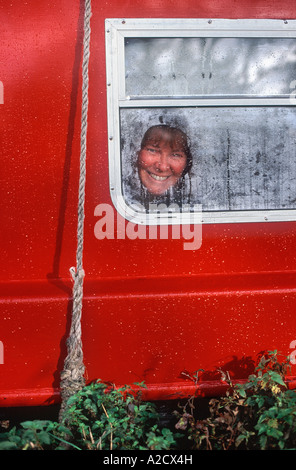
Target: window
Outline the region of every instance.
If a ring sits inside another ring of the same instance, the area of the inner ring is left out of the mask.
[[[132,221],[145,224],[202,222],[207,223],[278,221],[296,220],[296,115],[295,111],[296,67],[296,21],[265,20],[117,19],[109,19],[106,23],[109,154],[110,188],[113,202],[120,214]],[[167,127],[181,130],[172,136]],[[152,128],[150,137],[142,139],[147,130]],[[164,158],[160,170],[160,155]]]

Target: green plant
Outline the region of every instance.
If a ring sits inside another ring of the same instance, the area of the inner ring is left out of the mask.
[[[0,433],[0,450],[48,450],[54,448],[57,450],[63,448],[65,441],[61,436],[66,432],[69,433],[69,430],[64,425],[47,420],[35,420],[33,421],[26,421],[21,423],[20,428],[14,427],[8,431]],[[75,445],[71,444],[74,449]]]
[[[58,423],[46,420],[24,421],[19,428],[15,426],[11,429],[0,432],[0,450],[59,450],[63,449],[88,450],[165,450],[185,448],[191,450],[237,450],[294,449],[296,445],[296,392],[287,388],[284,380],[289,364],[288,359],[279,363],[277,351],[271,351],[261,356],[257,366],[246,382],[241,384],[233,384],[228,373],[221,371],[223,380],[228,383],[229,388],[225,396],[211,399],[208,408],[209,417],[200,420],[196,416],[196,403],[198,399],[194,396],[190,396],[180,411],[173,412],[177,418],[176,431],[161,426],[160,414],[156,404],[142,400],[143,383],[135,384],[136,387],[127,386],[117,389],[100,381],[89,384],[69,399],[63,423]],[[192,378],[197,385],[199,379],[198,372]]]
[[[176,426],[179,430],[186,431],[192,447],[196,449],[221,450],[247,449],[251,450],[279,449],[290,449],[295,447],[296,439],[296,391],[287,390],[284,379],[289,363],[287,358],[284,362],[279,362],[277,351],[270,351],[262,356],[258,365],[254,370],[254,374],[250,375],[246,383],[233,385],[229,377],[224,372],[223,379],[229,383],[229,389],[225,397],[210,400],[209,406],[210,418],[199,420],[194,417],[192,396],[185,406],[182,413],[178,413],[179,420]]]
[[[258,437],[258,447],[261,449],[289,449],[295,446],[296,442],[296,395],[295,391],[287,389],[284,379],[289,364],[288,359],[280,364],[277,360],[277,351],[270,351],[268,357],[264,356],[262,357],[256,370],[257,374],[251,375],[245,389],[247,392],[250,388],[254,393],[246,399],[246,405],[255,410],[258,419],[254,427]]]
[[[129,385],[118,389],[108,387],[104,383],[97,381],[84,388],[68,400],[69,407],[65,419],[68,425],[74,434],[75,442],[89,449],[107,449],[111,450],[132,449],[142,450],[147,449],[168,449],[175,444],[175,439],[171,430],[165,428],[160,431],[159,424],[159,415],[154,404],[141,401],[141,389],[145,384],[135,384],[140,388],[136,393]]]
[[[142,450],[150,449],[155,450],[167,450],[175,446],[178,433],[174,433],[169,429],[160,427],[160,418],[155,404],[141,401],[141,390],[145,384],[136,384],[137,392],[128,386],[117,389],[99,381],[86,386],[68,400],[68,404],[63,423],[37,420],[22,422],[19,428],[14,427],[8,431],[0,433],[0,450],[50,450],[72,449],[80,450],[84,449],[91,450]]]

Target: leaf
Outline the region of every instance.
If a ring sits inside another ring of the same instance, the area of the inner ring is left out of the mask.
[[[57,436],[55,436],[53,435],[54,438],[61,442],[71,446],[78,450],[81,450],[81,448],[80,448],[74,444],[63,439]]]
[[[266,430],[266,434],[269,436],[273,437],[277,439],[281,437],[283,437],[283,435],[282,431],[279,430],[275,428],[269,428]]]
[[[241,387],[237,387],[239,388],[237,390],[240,396],[240,397],[244,398],[248,397],[247,396],[245,389]]]
[[[264,433],[266,433],[267,428],[268,427],[264,424],[260,426],[258,425],[255,426],[255,429],[258,430],[258,434],[259,436]]]
[[[259,408],[262,408],[265,403],[265,399],[264,397],[261,397],[257,398],[257,404]]]
[[[41,444],[50,445],[51,443],[51,439],[50,435],[46,432],[44,431],[40,431],[42,432],[38,433],[38,439]]]
[[[45,426],[47,426],[49,422],[50,421],[40,420],[36,420],[32,421],[25,421],[21,423],[21,425],[24,429],[37,430],[43,430]]]
[[[235,446],[238,447],[239,447],[240,444],[245,440],[246,440],[246,436],[242,434],[238,436],[235,441]]]
[[[286,385],[281,376],[276,372],[272,371],[271,370],[270,375],[273,381],[280,385],[287,387],[286,386]]]
[[[57,428],[56,429],[58,433],[69,435],[71,438],[73,435],[70,429],[63,425],[64,424],[59,424]]]
[[[17,449],[17,447],[16,443],[9,441],[4,441],[0,442],[0,450],[13,450]]]
[[[259,439],[260,447],[263,451],[266,447],[267,441],[267,436],[265,435],[261,435]]]
[[[280,440],[278,444],[279,444],[279,447],[282,451],[285,447],[285,441],[281,440]]]

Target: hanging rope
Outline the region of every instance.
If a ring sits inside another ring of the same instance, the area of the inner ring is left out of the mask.
[[[69,336],[67,340],[67,356],[64,363],[64,368],[61,374],[60,388],[61,392],[61,398],[60,421],[62,421],[65,412],[67,408],[67,402],[68,398],[78,391],[85,385],[84,374],[85,369],[83,361],[83,353],[81,335],[81,321],[83,294],[83,283],[85,274],[83,267],[84,216],[86,169],[86,147],[88,104],[88,68],[90,52],[90,29],[91,7],[91,0],[85,0],[84,25],[83,55],[82,72],[82,101],[81,124],[80,161],[79,193],[78,198],[78,214],[77,237],[76,268],[69,268],[74,282],[73,287],[73,303],[71,325]]]

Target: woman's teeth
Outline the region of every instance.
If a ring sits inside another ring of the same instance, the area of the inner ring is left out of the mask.
[[[163,177],[155,174],[149,173],[150,176],[154,179],[158,181],[164,181],[169,178],[169,176],[165,176]]]

